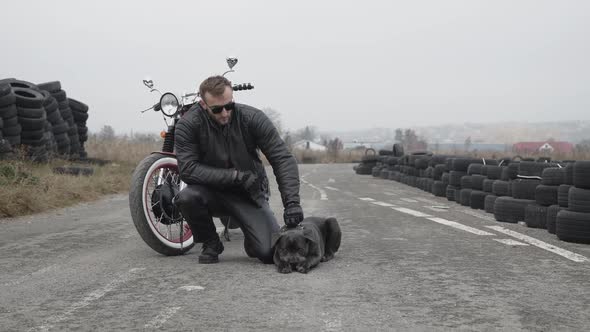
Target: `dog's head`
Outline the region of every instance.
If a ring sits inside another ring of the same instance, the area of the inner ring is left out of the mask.
[[[304,262],[310,251],[310,247],[315,241],[312,230],[298,227],[291,229],[286,229],[282,230],[278,233],[273,234],[272,239],[272,246],[275,252],[275,256],[281,261],[291,264],[296,264]]]

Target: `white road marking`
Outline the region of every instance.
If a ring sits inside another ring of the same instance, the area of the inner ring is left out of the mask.
[[[386,207],[395,207],[395,205],[389,203],[378,201],[373,201],[375,202],[370,202],[373,204]]]
[[[430,217],[432,216],[418,211],[406,208],[395,208],[395,207],[391,209],[404,213],[409,214],[416,217]]]
[[[385,195],[391,196],[395,196],[399,195],[397,193],[389,192],[384,192]]]
[[[447,210],[432,206],[424,206],[424,208],[426,208],[436,212],[447,212]]]
[[[153,328],[158,329],[171,317],[182,307],[169,307],[159,314],[153,319],[144,325],[144,328]]]
[[[412,199],[406,198],[399,198],[402,200],[406,202],[413,203],[417,203],[418,201]]]
[[[301,183],[302,182],[306,184],[316,190],[320,193],[320,200],[328,200],[328,198],[326,192],[322,189],[310,183],[304,179],[301,179]]]
[[[493,240],[507,245],[516,246],[528,246],[528,244],[520,242],[515,240],[509,239],[493,239]]]
[[[590,259],[586,257],[572,252],[555,246],[532,237],[510,230],[500,226],[486,226],[486,227],[515,238],[540,248],[554,253],[576,262],[590,262]]]
[[[375,201],[375,199],[367,197],[359,197],[360,200],[365,201]]]
[[[431,204],[435,202],[434,200],[420,197],[415,197],[412,199],[420,201],[427,203],[431,203]]]
[[[335,183],[336,182],[333,178],[329,178],[328,182],[331,183]]]
[[[340,191],[340,189],[327,186],[325,186],[326,189],[334,191]]]
[[[441,218],[433,217],[431,218],[426,218],[428,219],[435,222],[452,227],[468,232],[478,235],[487,236],[493,236],[494,234],[484,231],[468,226],[452,221]]]
[[[182,286],[177,289],[182,290],[189,291],[200,290],[204,290],[205,288],[201,286],[193,285],[189,285],[185,286]]]
[[[28,331],[48,331],[56,324],[68,319],[74,312],[87,306],[94,302],[113,290],[120,285],[132,279],[137,272],[145,270],[145,268],[134,268],[113,280],[103,287],[92,292],[81,300],[73,304],[65,311],[58,315],[51,316],[40,326],[31,329]]]
[[[485,215],[469,209],[460,209],[458,210],[466,214],[482,219],[487,221],[491,221],[496,222],[496,220],[492,217]]]

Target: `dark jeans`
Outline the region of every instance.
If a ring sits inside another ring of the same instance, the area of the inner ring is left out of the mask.
[[[267,201],[263,199],[257,200],[262,207],[257,207],[244,194],[227,191],[219,191],[203,185],[189,185],[177,195],[175,202],[191,229],[195,242],[204,242],[217,238],[216,229],[212,217],[230,216],[232,224],[237,223],[244,234],[244,247],[248,256],[257,258],[266,263],[272,263],[273,252],[271,246],[271,234],[278,232],[279,226],[273,213]]]

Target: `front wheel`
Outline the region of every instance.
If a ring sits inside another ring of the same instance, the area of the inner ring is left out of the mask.
[[[172,198],[178,193],[180,186],[180,178],[177,160],[172,157],[161,154],[151,154],[140,162],[134,171],[131,182],[129,197],[130,210],[133,222],[140,235],[146,244],[159,253],[169,256],[181,255],[191,249],[195,245],[190,228],[172,202]]]

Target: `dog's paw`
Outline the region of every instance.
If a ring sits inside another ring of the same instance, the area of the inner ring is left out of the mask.
[[[310,269],[308,265],[306,264],[301,264],[303,265],[298,265],[296,268],[297,272],[306,274],[307,273],[308,273]]]
[[[288,263],[287,265],[279,266],[278,269],[279,272],[284,274],[291,273],[292,271],[291,267]]]
[[[326,254],[322,257],[320,261],[323,262],[329,261],[330,260],[334,258],[334,254],[330,253],[332,254]]]

